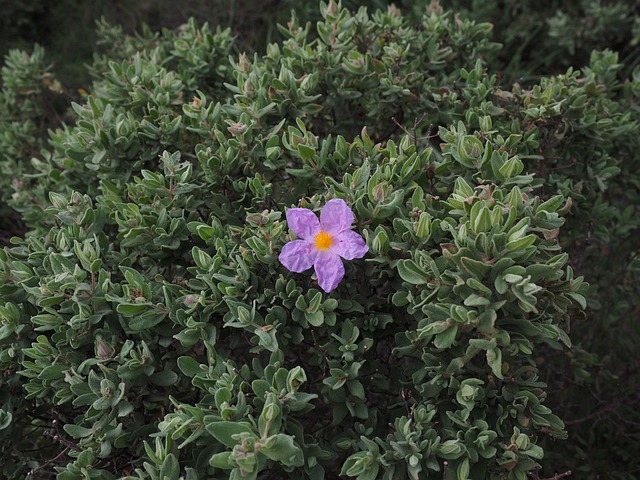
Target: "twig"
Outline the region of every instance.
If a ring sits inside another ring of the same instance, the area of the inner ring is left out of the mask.
[[[549,477],[541,478],[536,474],[534,474],[534,480],[559,480],[566,477],[572,476],[572,472],[573,471],[569,470],[563,473],[553,475],[555,476]]]
[[[64,445],[68,448],[72,448],[76,450],[81,451],[81,447],[58,434],[49,432],[44,432],[44,435],[51,437],[54,440]]]
[[[619,404],[610,404],[608,406],[577,419],[567,420],[564,421],[565,425],[569,425],[581,423],[592,419],[600,416],[611,410],[613,410],[619,407]]]
[[[429,139],[434,138],[438,135],[432,132],[433,125],[431,124],[429,125],[426,136],[420,137],[417,136],[417,128],[422,122],[426,116],[426,112],[420,119],[414,119],[414,123],[411,132],[404,126],[394,117],[390,118],[396,126],[405,132],[405,134],[412,138],[415,145],[417,146],[418,140],[431,140]]]
[[[42,470],[57,460],[63,455],[70,449],[70,446],[65,446],[65,447],[57,456],[52,459],[48,460],[47,462],[40,466],[31,470],[28,474],[27,476],[30,477],[34,475],[39,471]]]

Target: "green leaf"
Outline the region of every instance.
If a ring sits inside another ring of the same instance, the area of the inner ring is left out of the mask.
[[[502,368],[502,354],[501,349],[497,347],[486,351],[486,357],[487,361],[493,372],[499,379],[503,379]]]
[[[470,459],[466,458],[458,465],[457,472],[457,480],[468,480],[469,476],[469,460]]]
[[[427,212],[422,212],[419,218],[416,229],[416,234],[419,238],[428,239],[430,238],[431,234],[432,219],[431,215]]]
[[[380,466],[378,463],[374,463],[370,465],[370,467],[364,472],[362,472],[359,476],[358,474],[357,480],[375,480],[378,476],[378,474]]]
[[[541,460],[544,456],[544,452],[542,448],[537,445],[531,444],[528,450],[522,452],[522,454],[538,460]]]
[[[464,198],[468,198],[473,196],[474,192],[470,185],[468,184],[462,176],[458,176],[455,181],[454,188],[454,192]]]
[[[479,211],[473,222],[473,228],[474,232],[478,233],[482,232],[486,232],[490,230],[492,226],[491,217],[491,212],[488,208],[483,206]]]
[[[141,313],[143,314],[134,317],[126,323],[130,330],[138,332],[143,331],[149,330],[159,324],[166,316],[166,312],[160,310],[152,309]]]
[[[197,266],[204,271],[209,271],[213,265],[213,260],[210,255],[199,248],[194,246],[192,250],[192,256]]]
[[[234,468],[233,456],[233,452],[222,452],[214,454],[210,459],[209,463],[211,466],[227,470]]]
[[[159,478],[163,480],[179,480],[180,476],[180,469],[178,461],[174,454],[170,453],[165,457],[160,469]]]
[[[8,411],[4,409],[8,407],[4,407],[3,409],[0,409],[0,431],[4,429],[5,429],[11,425],[13,418],[13,414],[9,411]]]
[[[134,269],[129,267],[121,266],[119,268],[123,273],[127,282],[131,285],[135,287],[142,292],[145,297],[151,296],[147,293],[149,290],[149,283],[148,279],[144,277],[141,273]]]
[[[275,352],[278,348],[278,342],[276,336],[276,331],[275,327],[267,331],[266,332],[263,328],[257,327],[254,332],[259,338],[259,345],[263,347],[272,352]],[[322,313],[321,311],[316,313]]]
[[[499,169],[499,173],[507,180],[511,178],[520,174],[524,169],[524,165],[520,159],[516,156],[515,156],[508,159]]]
[[[67,424],[62,427],[70,436],[76,439],[81,438],[87,437],[95,432],[91,429],[83,427],[73,424]]]
[[[302,144],[298,145],[298,152],[303,160],[307,161],[314,156],[315,152],[316,151],[312,148],[306,145]]]
[[[215,392],[214,398],[216,406],[220,411],[223,407],[223,403],[228,403],[232,398],[232,394],[229,388],[225,387],[219,387]]]
[[[148,302],[144,303],[121,303],[117,305],[116,310],[119,313],[127,317],[130,317],[141,313],[148,309],[152,304]]]
[[[458,325],[454,324],[443,332],[436,335],[433,343],[435,347],[443,349],[448,348],[454,344],[458,329]]]
[[[316,312],[319,308],[322,302],[322,294],[321,292],[317,292],[308,303],[307,312],[312,314]]]
[[[587,307],[587,303],[586,298],[582,295],[577,293],[569,292],[571,293],[567,293],[567,295],[578,303],[582,309],[586,309]]]
[[[405,291],[397,291],[393,294],[392,298],[392,302],[394,306],[398,307],[402,307],[406,306],[409,302],[408,295],[409,297],[409,292]]]
[[[528,247],[532,245],[536,241],[538,237],[534,234],[530,234],[521,238],[507,242],[506,249],[510,251],[518,251],[523,250]]]
[[[362,384],[359,380],[351,380],[346,383],[348,389],[353,396],[361,400],[365,400],[365,392],[364,388]]]
[[[477,339],[469,339],[469,344],[474,347],[480,350],[487,350],[492,349],[496,347],[496,338],[486,339],[481,339],[475,338]]]
[[[469,274],[473,275],[476,279],[481,280],[487,273],[491,271],[492,266],[491,265],[478,260],[462,256],[460,260],[462,266]]]
[[[305,313],[305,317],[306,319],[312,326],[317,327],[321,326],[324,322],[324,312],[319,310],[313,313]]]
[[[277,434],[267,438],[263,447],[258,450],[270,459],[280,463],[288,467],[298,467],[304,465],[304,459],[302,451],[298,445],[294,442],[293,437],[285,434]]]
[[[497,292],[502,295],[503,294],[508,290],[508,285],[505,280],[500,274],[495,280],[494,282],[494,286]]]
[[[150,378],[151,382],[159,386],[163,387],[167,387],[173,385],[177,383],[179,379],[178,375],[174,372],[170,370],[165,370],[163,371],[154,373]]]
[[[64,372],[70,368],[66,366],[59,364],[54,364],[49,366],[48,366],[43,369],[38,376],[38,378],[46,380],[54,380],[60,378],[64,378]]]
[[[214,420],[212,416],[207,416],[205,419],[205,429],[216,439],[227,447],[231,448],[240,442],[232,437],[244,433],[255,434],[251,427],[251,425],[245,422],[218,421]]]
[[[201,340],[201,336],[202,332],[200,329],[192,328],[187,329],[183,330],[177,334],[172,337],[176,339],[184,346],[194,346],[197,342]]]
[[[345,475],[351,477],[355,477],[359,480],[375,480],[378,474],[380,465],[371,451],[363,451],[352,454],[344,463],[341,470],[340,475]]]
[[[89,450],[83,450],[78,456],[77,461],[78,465],[84,467],[88,467],[92,466],[94,459],[94,455],[92,449],[87,449]]]
[[[177,359],[177,363],[178,367],[184,375],[190,377],[194,376],[202,371],[200,366],[201,364],[191,357],[186,356],[182,356]]]
[[[400,276],[403,280],[414,285],[425,285],[428,281],[427,273],[422,270],[418,266],[413,260],[406,259],[398,261],[397,265],[397,269]]]
[[[277,432],[280,430],[282,421],[282,409],[280,405],[280,401],[274,393],[269,393],[262,411],[258,419],[258,427],[260,435],[263,437],[267,436],[269,432]]]
[[[471,294],[467,296],[467,297],[464,301],[464,305],[467,306],[481,306],[488,305],[490,304],[490,300],[482,296],[475,294]]]
[[[439,450],[440,457],[449,460],[454,460],[461,457],[465,451],[465,448],[461,441],[455,440],[448,440],[440,444]]]
[[[538,206],[536,210],[536,215],[540,212],[556,212],[564,202],[564,195],[555,195],[543,203]]]

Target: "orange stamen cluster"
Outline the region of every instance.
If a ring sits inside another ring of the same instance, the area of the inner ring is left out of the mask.
[[[332,246],[334,241],[332,235],[324,231],[320,231],[314,238],[315,243],[315,247],[320,250],[326,251],[328,249]]]

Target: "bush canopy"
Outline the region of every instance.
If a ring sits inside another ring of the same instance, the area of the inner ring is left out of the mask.
[[[1,216],[25,227],[0,253],[0,470],[5,478],[198,480],[203,479],[466,479],[637,478],[639,433],[627,427],[640,421],[637,398],[639,282],[638,240],[640,69],[620,62],[621,52],[594,45],[587,64],[548,76],[529,76],[553,57],[503,62],[515,44],[496,44],[491,24],[477,20],[487,9],[455,13],[434,2],[420,11],[348,9],[332,1],[320,4],[321,19],[313,24],[293,16],[280,30],[283,39],[254,54],[235,53],[232,32],[191,21],[178,28],[129,36],[105,22],[99,24],[100,48],[88,70],[94,81],[72,101],[37,45],[30,53],[14,50],[5,57],[0,95]],[[557,48],[579,53],[556,11],[548,24],[548,38],[566,38]],[[640,22],[622,23],[615,39],[632,37]]]

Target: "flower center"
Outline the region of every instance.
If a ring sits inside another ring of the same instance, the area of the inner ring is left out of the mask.
[[[326,250],[333,245],[333,239],[332,235],[324,231],[320,231],[314,238],[315,243],[315,247],[320,250]]]

